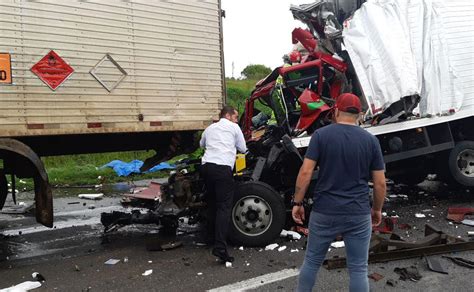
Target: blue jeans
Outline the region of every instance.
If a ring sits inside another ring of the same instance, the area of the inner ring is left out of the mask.
[[[347,257],[347,266],[349,270],[350,280],[350,292],[365,292],[369,291],[369,285],[367,272],[368,266],[368,252],[371,233],[371,215],[325,215],[312,211],[309,224],[309,235],[304,262],[301,268],[298,283],[297,291],[311,291],[315,283],[318,271],[324,259],[332,241],[339,235],[343,235]]]

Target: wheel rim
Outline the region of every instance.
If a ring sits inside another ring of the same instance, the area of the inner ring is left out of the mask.
[[[457,159],[457,164],[459,172],[463,175],[467,177],[472,178],[474,177],[474,150],[470,149],[465,149],[458,154]]]
[[[259,196],[253,195],[249,195],[238,200],[232,211],[233,224],[240,232],[248,236],[257,236],[262,234],[267,231],[271,224],[273,217],[272,210],[267,202]]]

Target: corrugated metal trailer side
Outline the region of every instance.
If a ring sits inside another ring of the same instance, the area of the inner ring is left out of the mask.
[[[148,1],[140,0],[120,1],[10,0],[0,0],[0,53],[10,53],[12,61],[12,84],[0,84],[0,137],[71,134],[195,130],[202,129],[212,121],[223,102],[224,90],[220,0],[202,0]],[[36,76],[30,69],[52,49],[75,70],[72,75],[54,91]],[[124,75],[123,80],[109,92],[101,83],[110,88]],[[107,59],[97,67],[106,54],[110,55],[116,64]],[[94,67],[97,79],[89,73]]]

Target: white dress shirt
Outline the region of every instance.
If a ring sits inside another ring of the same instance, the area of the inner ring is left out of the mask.
[[[236,160],[236,150],[244,154],[247,150],[246,143],[242,131],[236,123],[232,122],[222,117],[218,122],[213,124],[206,128],[202,135],[200,142],[201,147],[205,148],[205,152],[202,158],[202,164],[208,163],[212,163],[220,165],[226,165],[233,168]]]

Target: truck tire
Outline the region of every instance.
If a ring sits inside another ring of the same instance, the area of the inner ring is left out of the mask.
[[[232,214],[229,238],[235,245],[256,246],[263,246],[268,244],[277,238],[283,229],[286,217],[285,205],[282,199],[279,195],[273,188],[266,184],[261,182],[246,182],[238,186],[234,198],[234,203],[232,209]]]
[[[8,185],[6,177],[2,170],[1,172],[0,170],[0,210],[2,209],[5,203],[8,193]]]
[[[448,167],[450,175],[455,182],[463,186],[470,187],[474,187],[474,141],[462,141],[455,146],[450,152],[448,160]]]

